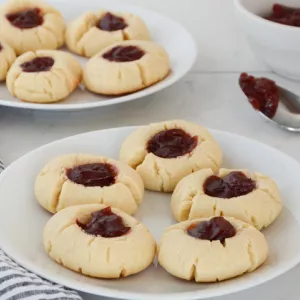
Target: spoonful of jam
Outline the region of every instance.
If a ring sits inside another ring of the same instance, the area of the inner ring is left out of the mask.
[[[283,87],[278,85],[275,81],[262,77],[258,78],[247,74],[248,73],[241,73],[239,80],[239,84],[242,90],[255,110],[259,112],[263,117],[268,119],[289,131],[300,131],[300,97]]]

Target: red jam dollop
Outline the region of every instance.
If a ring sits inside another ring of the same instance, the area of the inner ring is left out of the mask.
[[[225,239],[233,237],[236,235],[236,231],[232,224],[228,221],[222,217],[215,217],[207,221],[203,221],[197,224],[192,224],[187,230],[188,235],[192,237],[204,240],[208,240],[213,241],[218,240],[222,243],[224,243]]]
[[[138,60],[143,57],[146,54],[143,50],[138,47],[134,46],[117,46],[115,47],[103,54],[103,58],[110,61],[115,62],[129,62],[133,61]]]
[[[273,6],[272,13],[266,17],[264,18],[267,19],[267,20],[282,24],[296,27],[300,27],[300,8],[295,8],[289,7],[279,4],[274,4]]]
[[[42,25],[44,21],[44,19],[41,12],[41,9],[37,8],[31,8],[33,9],[28,9],[16,12],[10,13],[6,15],[7,20],[15,27],[22,29],[28,29],[36,27]]]
[[[79,220],[76,220],[77,225],[88,234],[96,236],[101,236],[106,238],[110,238],[119,237],[125,235],[129,232],[131,228],[127,226],[125,226],[121,217],[117,215],[112,212],[110,206],[99,211],[93,212],[91,215],[92,217],[90,221],[86,224],[81,223]]]
[[[100,29],[106,31],[113,31],[122,30],[126,28],[128,26],[123,18],[117,16],[108,12],[101,18],[96,26]]]
[[[279,99],[279,90],[275,82],[269,79],[265,78],[256,78],[247,74],[248,73],[242,73],[239,79],[239,83],[241,88],[247,97],[253,108],[260,111],[269,118],[273,118],[275,115],[278,107]]]
[[[214,175],[207,178],[203,186],[205,193],[206,194],[213,197],[224,198],[230,198],[242,196],[251,193],[256,187],[256,183],[252,179],[247,177],[241,172],[236,171],[230,173],[222,178]]]
[[[110,164],[106,163],[91,163],[87,164],[83,164],[67,170],[66,174],[69,179],[75,183],[83,185],[88,187],[99,186],[101,187],[113,185],[116,181],[117,171],[115,167]]]
[[[195,136],[193,137],[182,129],[167,129],[169,130],[164,130],[160,132],[155,135],[148,141],[147,146],[147,151],[159,157],[166,158],[175,158],[189,153],[193,151],[197,145],[199,139]]]
[[[42,72],[49,71],[52,67],[54,64],[54,59],[50,57],[37,57],[32,60],[24,63],[20,65],[24,73],[25,72]]]

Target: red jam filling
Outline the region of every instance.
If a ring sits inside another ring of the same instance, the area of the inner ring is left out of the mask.
[[[213,197],[224,198],[230,198],[242,196],[251,193],[256,187],[256,183],[252,179],[247,177],[241,172],[236,171],[230,173],[222,178],[214,175],[207,178],[203,186],[205,193],[206,194]]]
[[[0,44],[0,53],[2,51],[3,47],[1,43]]]
[[[275,82],[269,79],[265,78],[256,78],[245,73],[241,73],[239,80],[239,83],[241,88],[247,97],[253,108],[260,111],[269,118],[273,118],[276,113],[278,105],[279,99],[279,91],[277,86]]]
[[[233,237],[236,235],[236,231],[232,224],[228,221],[222,217],[215,217],[207,221],[203,221],[197,224],[192,224],[187,230],[188,235],[192,237],[204,240],[208,240],[213,241],[218,240],[222,243],[224,243],[225,239]]]
[[[138,60],[144,56],[145,52],[138,47],[134,46],[117,46],[115,47],[103,54],[103,58],[113,62],[129,62],[133,61]]]
[[[67,177],[76,184],[80,184],[88,187],[99,186],[101,187],[113,185],[116,181],[117,171],[115,167],[110,164],[106,163],[91,163],[77,166],[71,169],[68,169],[66,173]]]
[[[54,61],[53,58],[49,57],[37,57],[30,61],[24,63],[19,66],[22,68],[23,72],[42,72],[49,71],[52,67],[54,65]]]
[[[189,153],[193,151],[197,145],[198,140],[196,136],[193,137],[182,129],[171,129],[165,130],[160,132],[155,135],[148,141],[147,146],[147,151],[159,157],[166,158],[175,158]]]
[[[96,212],[91,213],[92,218],[87,224],[83,224],[78,220],[76,220],[77,225],[88,234],[96,236],[101,236],[106,238],[110,238],[119,237],[125,235],[129,232],[131,228],[124,225],[122,218],[118,215],[117,215],[112,212],[110,207],[106,208]]]
[[[106,31],[113,31],[122,30],[126,28],[128,26],[123,18],[117,16],[108,12],[100,19],[96,26],[100,29]]]
[[[265,17],[267,20],[282,24],[296,27],[300,27],[300,8],[295,8],[289,7],[279,4],[274,4],[273,6],[272,13],[266,17]]]
[[[43,24],[44,19],[39,8],[35,8],[31,9],[28,9],[12,13],[7,14],[6,17],[9,22],[14,26],[21,29],[28,29],[33,28],[39,26]]]

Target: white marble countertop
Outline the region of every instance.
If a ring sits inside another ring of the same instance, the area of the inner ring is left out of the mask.
[[[0,155],[7,165],[27,152],[46,143],[68,136],[88,131],[120,126],[135,125],[175,118],[182,118],[200,123],[208,127],[232,132],[261,141],[281,150],[294,157],[300,161],[300,135],[283,131],[272,124],[264,120],[252,109],[239,89],[237,80],[240,72],[244,71],[266,75],[274,78],[300,94],[300,86],[295,82],[291,82],[268,73],[268,69],[253,56],[234,21],[232,0],[165,0],[161,1],[139,0],[126,0],[131,4],[136,4],[154,9],[170,16],[182,23],[189,29],[196,39],[199,51],[197,62],[190,73],[178,83],[171,87],[150,97],[120,105],[79,112],[50,112],[24,111],[0,107]],[[283,276],[255,288],[229,296],[217,298],[221,300],[263,300],[267,299],[282,300],[298,300],[300,291],[298,280],[300,276],[300,265]],[[101,298],[83,294],[84,300],[99,300]]]

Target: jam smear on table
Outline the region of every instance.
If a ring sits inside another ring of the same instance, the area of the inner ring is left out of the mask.
[[[279,90],[275,82],[269,79],[265,78],[256,78],[243,72],[240,76],[239,81],[240,86],[243,91],[248,98],[249,101],[253,108],[260,111],[269,118],[273,118],[276,113],[278,107],[279,99]]]
[[[169,130],[164,130],[156,134],[148,141],[147,146],[147,151],[159,157],[166,158],[175,158],[189,153],[193,151],[197,145],[199,139],[195,136],[193,137],[182,129],[167,129]]]
[[[49,71],[52,67],[54,64],[54,59],[50,57],[37,57],[32,60],[24,63],[20,65],[24,73],[25,72],[42,72]]]
[[[256,182],[249,178],[241,172],[237,171],[234,171],[222,178],[214,175],[207,178],[203,186],[205,193],[206,194],[213,197],[224,198],[230,198],[242,196],[252,192],[256,187]]]
[[[42,25],[44,21],[40,8],[30,8],[32,9],[28,9],[11,13],[7,14],[6,17],[9,22],[15,27],[22,29],[28,29],[36,27]]]
[[[78,220],[76,220],[77,225],[80,227],[88,234],[96,236],[101,236],[106,238],[110,238],[119,237],[125,235],[129,232],[131,228],[124,225],[122,218],[118,215],[117,215],[112,212],[110,207],[107,207],[101,210],[91,213],[92,218],[87,224],[83,224]]]
[[[103,58],[113,62],[129,62],[133,61],[138,60],[143,57],[146,54],[143,50],[136,46],[117,46],[115,47],[103,54]]]
[[[188,235],[192,237],[204,240],[208,240],[213,241],[218,240],[223,244],[225,241],[225,239],[233,237],[236,235],[236,231],[232,224],[228,221],[222,217],[215,217],[207,221],[203,221],[197,224],[192,224],[187,230]]]
[[[68,178],[75,183],[83,185],[89,187],[97,186],[101,187],[113,185],[116,182],[117,170],[113,165],[106,163],[88,163],[90,164],[85,164],[77,166],[71,169],[68,169],[66,173]]]
[[[124,19],[108,12],[100,19],[96,26],[100,29],[106,31],[113,31],[122,30],[126,28],[128,26]]]
[[[277,3],[273,5],[272,13],[264,18],[267,19],[267,20],[282,24],[296,27],[300,27],[300,8],[296,8],[288,7]]]

